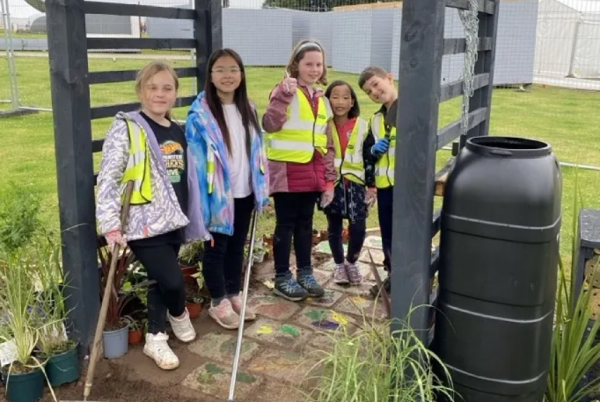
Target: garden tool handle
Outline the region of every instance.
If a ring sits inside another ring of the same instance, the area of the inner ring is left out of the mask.
[[[98,349],[105,323],[109,303],[108,303],[112,287],[111,285],[113,281],[119,254],[121,250],[119,244],[115,244],[112,254],[110,266],[103,295],[102,302],[92,346],[92,350],[88,367],[84,389],[84,402],[90,394],[98,355]],[[121,230],[124,231],[127,221],[130,205],[131,196],[133,191],[134,185],[134,181],[129,181],[126,186],[125,193],[124,202],[122,207],[120,219],[121,223]]]
[[[230,385],[229,396],[226,402],[234,402],[235,388],[239,366],[243,336],[246,308],[249,289],[251,270],[253,263],[253,257],[258,213],[256,209],[252,213],[251,228],[251,235],[249,249],[247,266],[245,271],[243,288],[242,303],[239,319],[236,347],[232,369],[232,373]]]

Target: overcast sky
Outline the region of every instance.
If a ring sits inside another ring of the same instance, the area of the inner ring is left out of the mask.
[[[11,18],[27,18],[40,13],[30,6],[23,0],[8,0]],[[264,0],[230,0],[230,7],[235,8],[261,8]],[[188,3],[190,0],[140,0],[145,5],[168,6],[175,6]],[[139,0],[101,0],[106,2],[125,3],[130,3],[137,4]]]

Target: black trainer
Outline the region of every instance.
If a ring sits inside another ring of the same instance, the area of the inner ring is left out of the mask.
[[[309,296],[319,298],[324,296],[325,292],[323,288],[318,283],[312,274],[308,273],[298,273],[298,283],[308,292]]]
[[[293,277],[289,276],[290,277],[275,278],[275,283],[273,293],[288,300],[296,302],[301,301],[310,296],[306,289],[300,285]]]

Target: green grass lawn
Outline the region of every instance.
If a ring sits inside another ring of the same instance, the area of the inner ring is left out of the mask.
[[[523,93],[508,89],[495,89],[493,99],[491,130],[492,135],[507,135],[529,137],[549,142],[561,161],[600,166],[600,140],[598,136],[600,93],[534,86],[531,92]],[[3,167],[0,179],[0,192],[4,189],[10,181],[25,183],[43,199],[43,216],[45,224],[52,228],[58,228],[58,209],[56,193],[56,168],[53,137],[53,122],[51,113],[43,112],[38,114],[0,120],[1,134],[3,141],[0,151],[0,157]],[[48,58],[17,57],[16,61],[21,102],[25,106],[51,107]],[[262,113],[266,108],[270,91],[283,76],[283,68],[250,68],[247,77],[250,95]],[[91,87],[91,98],[93,106],[135,101],[133,82],[95,86]],[[562,254],[568,259],[571,238],[570,227],[572,213],[575,170],[571,168],[563,168],[563,215]],[[600,208],[600,172],[579,171],[579,184],[585,206]],[[148,61],[122,59],[89,59],[89,71],[135,69],[142,67]],[[440,105],[440,127],[460,117],[459,98]],[[8,98],[7,92],[8,74],[5,59],[0,62],[0,100]],[[102,138],[110,125],[111,119],[103,119],[92,122],[94,138]],[[358,91],[363,116],[370,116],[379,107],[370,102],[362,91]],[[195,86],[194,79],[182,79],[180,92],[181,96],[193,94]],[[330,80],[343,79],[356,86],[357,75],[329,72]],[[271,232],[275,221],[266,217],[261,220],[260,232]],[[442,166],[450,155],[450,151],[439,151],[437,160],[438,167]],[[324,228],[326,224],[323,214],[317,213],[315,217],[315,228]],[[179,109],[174,112],[176,118],[185,119],[187,109]],[[176,67],[190,66],[190,61],[173,61]],[[378,226],[374,213],[369,219],[369,227]],[[7,104],[0,103],[0,108],[8,108]],[[95,161],[97,166],[100,156],[96,154]],[[437,198],[436,206],[442,202]]]

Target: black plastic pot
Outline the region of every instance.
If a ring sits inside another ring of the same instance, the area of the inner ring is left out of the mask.
[[[44,375],[41,369],[38,368],[30,372],[22,374],[9,373],[3,373],[3,377],[5,378],[7,390],[6,391],[6,397],[9,402],[31,402],[39,400],[43,397],[44,383]]]
[[[51,386],[54,387],[73,382],[78,380],[80,376],[80,372],[79,361],[77,351],[77,344],[71,349],[63,353],[50,357],[46,365],[46,373]]]

